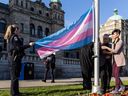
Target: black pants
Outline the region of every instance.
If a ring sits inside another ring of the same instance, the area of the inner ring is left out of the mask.
[[[47,75],[50,70],[51,70],[51,77],[53,82],[54,80],[54,69],[52,68],[47,68],[45,69],[44,80],[47,80]]]
[[[82,72],[83,82],[83,89],[91,90],[92,89],[92,85],[91,78],[92,74],[91,73],[85,74]]]
[[[92,86],[91,79],[94,67],[93,57],[92,59],[92,57],[94,53],[93,52],[93,42],[90,43],[80,49],[80,63],[81,69],[83,80],[83,89],[87,89],[91,90]]]
[[[92,64],[88,63],[84,62],[86,63],[81,63],[81,68],[83,81],[83,89],[91,90],[92,88],[92,83],[91,79],[93,72],[93,68],[94,68]],[[86,61],[85,59],[84,61]]]
[[[112,67],[111,62],[107,62],[107,60],[104,65],[100,66],[100,70],[101,84],[101,88],[103,89],[103,93],[106,93],[106,90],[109,89],[110,85],[110,82],[112,74]]]
[[[14,96],[19,94],[19,79],[21,68],[21,61],[14,61],[16,62],[12,61],[11,64],[11,71],[10,69],[11,75],[11,95]]]

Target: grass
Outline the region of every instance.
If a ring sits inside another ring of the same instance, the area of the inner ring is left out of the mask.
[[[82,84],[77,84],[79,85],[70,85],[52,86],[42,87],[28,88],[20,88],[20,92],[23,94],[20,96],[83,96],[79,94],[84,94],[84,96],[89,96],[87,95],[91,92],[88,90],[83,90],[82,88]],[[3,89],[5,90],[0,90],[0,96],[10,96],[9,93],[10,93],[10,89]],[[126,81],[123,82],[125,83],[123,84],[128,85],[128,82]],[[114,82],[111,82],[111,86],[114,86]]]
[[[88,90],[82,90],[82,85],[80,84],[78,85],[70,85],[56,86],[41,87],[31,88],[20,88],[20,92],[22,93],[22,96],[73,96],[81,94],[88,94],[91,92]],[[7,90],[0,90],[0,96],[9,96],[9,89],[5,89]]]

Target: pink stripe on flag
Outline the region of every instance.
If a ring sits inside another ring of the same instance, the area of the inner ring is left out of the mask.
[[[91,21],[92,20],[92,16],[93,16],[91,12],[90,14],[88,14],[87,18],[85,18],[84,24],[86,24],[86,23]]]
[[[54,51],[55,49],[43,47],[41,47],[41,48],[37,50],[37,52],[39,55],[39,56],[45,53],[47,52],[45,51]]]
[[[84,32],[76,37],[77,38],[72,39],[71,41],[66,44],[65,44],[62,46],[57,43],[58,44],[53,44],[49,46],[57,46],[55,47],[59,46],[64,47],[72,44],[76,42],[78,42],[86,38],[87,37],[92,35],[93,33],[92,34],[93,29],[92,28],[87,30],[85,31],[87,32]],[[45,52],[49,50],[50,51],[57,50],[53,48],[53,49],[48,48],[44,47],[42,47],[38,49],[38,51],[41,50],[45,51],[44,52],[44,53],[40,52],[42,53],[38,52],[41,54],[39,56],[44,54],[45,53],[47,53]],[[46,51],[46,49],[47,49],[47,50]]]
[[[56,49],[48,48],[43,47],[42,50],[36,50],[38,54],[40,57],[41,58],[43,58],[59,50]]]

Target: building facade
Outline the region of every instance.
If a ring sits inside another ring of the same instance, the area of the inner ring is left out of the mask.
[[[60,0],[51,0],[48,8],[43,1],[42,3],[42,0],[37,0],[33,1],[29,0],[9,0],[9,4],[6,4],[0,3],[0,45],[2,48],[3,49],[1,54],[0,65],[0,79],[10,79],[9,67],[6,49],[6,42],[3,37],[6,29],[8,25],[13,24],[18,24],[21,30],[21,36],[22,36],[24,40],[24,44],[26,44],[30,42],[31,41],[35,41],[39,39],[49,35],[63,28],[64,26],[64,10],[62,9],[62,5]],[[42,76],[43,72],[42,70],[44,69],[43,66],[43,61],[35,54],[34,47],[26,50],[26,55],[23,59],[23,62],[29,62],[27,61],[34,63],[35,68],[35,78],[38,78]],[[36,75],[36,72],[37,73],[39,74]]]
[[[50,0],[49,7],[46,6],[44,2],[41,1],[43,0],[34,0],[36,1],[28,0],[9,0],[9,4],[6,4],[0,3],[0,46],[2,47],[2,51],[0,54],[0,79],[10,79],[10,66],[8,63],[8,59],[6,49],[6,42],[3,37],[6,29],[8,25],[13,24],[18,24],[21,30],[21,35],[23,38],[24,44],[26,44],[30,42],[31,41],[35,41],[39,39],[49,35],[63,28],[64,26],[64,15],[65,13],[63,9],[62,10],[62,5],[60,0]],[[55,77],[57,78],[80,77],[81,75],[81,73],[79,61],[78,59],[64,58],[68,56],[64,54],[66,53],[64,52],[57,52],[56,57],[56,64]],[[43,64],[43,60],[40,59],[35,52],[34,47],[26,50],[25,51],[26,55],[24,57],[22,61],[22,63],[34,63],[34,75],[34,79],[42,79],[45,69],[45,65]],[[32,74],[33,72],[30,71],[29,73]],[[75,70],[75,72],[73,71],[71,70]]]

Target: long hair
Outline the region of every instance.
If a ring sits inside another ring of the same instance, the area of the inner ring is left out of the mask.
[[[9,38],[13,35],[11,34],[14,34],[16,28],[11,25],[10,24],[7,28],[6,32],[5,33],[4,38],[8,43]]]

